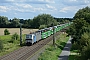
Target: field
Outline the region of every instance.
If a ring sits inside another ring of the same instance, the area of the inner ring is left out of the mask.
[[[11,40],[12,35],[16,32],[18,34],[20,34],[20,29],[18,28],[0,28],[0,40],[2,41],[3,45],[3,49],[4,50],[0,51],[0,56],[2,56],[11,52],[21,47],[20,44],[20,39],[16,40],[15,39],[13,43],[11,42],[12,38]],[[22,39],[23,45],[25,41],[25,34],[29,34],[30,32],[34,32],[38,30],[39,29],[26,29],[22,28],[22,37],[23,41]],[[7,29],[8,29],[10,33],[10,35],[4,35],[4,30]]]
[[[10,34],[11,35],[15,33],[20,34],[20,28],[0,28],[0,35],[4,35],[4,30],[7,29],[9,30]],[[34,32],[38,30],[39,29],[28,29],[22,28],[22,34],[29,34],[30,32]]]

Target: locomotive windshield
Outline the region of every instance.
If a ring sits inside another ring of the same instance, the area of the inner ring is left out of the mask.
[[[26,38],[32,39],[32,35],[26,35]]]

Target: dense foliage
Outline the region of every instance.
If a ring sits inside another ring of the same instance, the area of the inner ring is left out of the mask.
[[[4,35],[9,35],[10,34],[9,30],[5,29],[4,31]]]
[[[40,25],[46,25],[47,27],[52,25],[52,23],[55,25],[57,25],[57,21],[55,20],[54,19],[51,15],[47,14],[42,14],[38,15],[38,16],[33,18],[33,24],[35,25],[33,25],[35,28],[39,28]]]
[[[43,25],[43,27],[47,27],[52,25],[52,24],[56,25],[60,23],[64,23],[68,22],[72,20],[71,18],[56,18],[52,16],[49,14],[40,14],[32,19],[24,19],[26,20],[22,19],[15,18],[8,20],[8,17],[0,16],[0,28],[19,28],[20,27],[20,23],[21,23],[23,28],[41,28]],[[44,25],[45,25],[46,26],[44,26]]]
[[[11,40],[18,40],[19,36],[16,32],[15,34],[13,34],[11,38],[13,39]]]
[[[90,8],[88,6],[82,9],[78,10],[74,17],[74,19],[79,18],[77,19],[83,18],[85,18],[83,19],[87,21],[86,22],[90,23]]]
[[[9,24],[8,19],[7,17],[1,16],[0,17],[0,27],[4,27],[8,25]]]
[[[73,20],[73,18],[53,18],[58,21],[57,22],[61,23],[59,24],[64,23],[68,23],[68,22]]]
[[[86,8],[81,9],[78,11],[77,12],[74,17],[74,19],[73,23],[70,28],[71,29],[67,30],[67,33],[73,37],[72,44],[73,42],[73,46],[71,47],[75,47],[72,49],[77,49],[79,52],[80,57],[77,59],[82,60],[86,60],[90,59],[90,8],[88,7],[84,7]]]

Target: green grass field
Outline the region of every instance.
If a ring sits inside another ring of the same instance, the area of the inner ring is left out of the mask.
[[[11,40],[12,35],[15,33],[18,33],[16,34],[20,35],[20,28],[0,28],[0,39],[2,42],[4,47],[2,51],[0,51],[0,56],[2,56],[11,52],[19,48],[20,48],[20,39],[16,40],[12,43]],[[25,34],[29,34],[30,32],[34,32],[38,30],[39,29],[28,29],[22,28],[22,32],[23,36],[22,34],[23,39],[22,37],[23,41],[23,45],[24,45],[25,39]],[[4,35],[4,31],[5,29],[9,30],[10,34],[11,35]]]
[[[57,60],[58,58],[58,57],[62,51],[65,45],[69,38],[70,37],[66,37],[66,34],[60,34],[60,38],[56,41],[56,47],[54,49],[53,45],[49,46],[45,51],[45,52],[42,53],[38,59],[39,60]]]
[[[11,52],[19,48],[20,48],[20,40],[19,39],[14,41],[12,44],[11,39],[12,35],[2,35],[4,36],[0,36],[0,40],[2,41],[4,47],[2,51],[0,51],[0,56],[2,56]],[[23,35],[23,42],[24,44],[25,36],[25,35]]]

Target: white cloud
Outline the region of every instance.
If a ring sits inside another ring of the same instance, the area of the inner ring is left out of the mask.
[[[62,2],[63,4],[71,6],[71,5],[74,6],[85,5],[90,4],[90,0],[70,0],[66,1],[68,0],[63,0]]]
[[[68,8],[63,8],[59,11],[62,12],[67,13]]]
[[[55,1],[53,0],[46,0],[46,2],[51,3],[55,3]]]
[[[26,1],[23,2],[25,2],[35,4],[44,4],[55,3],[55,1],[53,0],[30,0]]]
[[[33,12],[42,11],[46,10],[42,7],[37,7],[39,6],[36,7],[29,4],[21,4],[15,3],[15,5],[10,8],[15,11],[21,12],[25,13],[23,12]]]
[[[31,8],[33,7],[29,4],[16,4],[18,3],[14,4],[18,7],[27,8]]]
[[[88,0],[84,0],[84,2],[90,4],[90,1]]]
[[[46,9],[42,8],[34,8],[34,11],[44,11]]]
[[[53,6],[49,6],[51,5],[46,4],[46,7],[53,10],[58,10]]]
[[[51,8],[52,9],[56,7],[51,6],[47,4],[46,3],[47,8]]]
[[[67,12],[69,11],[74,12],[72,11],[77,11],[78,9],[78,7],[76,6],[68,6],[63,8],[58,12],[68,13]]]
[[[74,1],[74,2],[78,0],[68,0],[68,1],[72,1],[70,2]]]
[[[9,3],[15,3],[22,2],[29,1],[27,0],[3,0]]]
[[[12,2],[16,0],[7,0],[5,1],[9,1]]]
[[[4,6],[0,6],[0,12],[6,12],[11,9],[7,8],[9,7]]]

